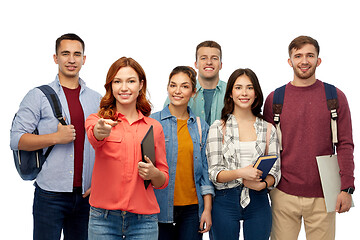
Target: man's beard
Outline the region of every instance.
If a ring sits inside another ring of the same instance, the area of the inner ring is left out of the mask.
[[[314,75],[316,70],[316,66],[314,67],[310,67],[310,69],[304,73],[302,72],[298,66],[293,66],[294,74],[300,79],[304,79],[304,80],[308,79]]]

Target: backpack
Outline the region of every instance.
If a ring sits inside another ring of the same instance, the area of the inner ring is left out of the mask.
[[[55,145],[48,147],[48,148],[45,154],[43,154],[43,149],[39,149],[34,151],[13,150],[13,155],[16,168],[20,176],[24,180],[34,180],[42,168],[42,166],[48,156],[52,150]],[[38,87],[43,93],[44,93],[48,100],[52,108],[54,115],[59,121],[63,125],[67,125],[63,118],[62,113],[62,107],[58,97],[53,88],[48,85],[43,85]],[[32,134],[39,134],[37,127]],[[12,123],[14,123],[15,116]]]
[[[326,98],[328,110],[330,111],[331,119],[332,142],[333,144],[333,152],[335,152],[335,145],[338,141],[337,136],[337,122],[336,122],[338,115],[337,113],[338,103],[336,87],[333,85],[323,82],[325,89]],[[277,133],[280,147],[280,150],[282,150],[282,138],[280,124],[280,116],[284,102],[284,98],[286,85],[283,85],[275,90],[273,98],[273,119],[276,126]]]

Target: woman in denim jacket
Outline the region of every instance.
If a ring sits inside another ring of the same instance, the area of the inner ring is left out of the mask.
[[[209,127],[205,121],[195,116],[187,105],[191,97],[193,97],[196,91],[196,73],[192,68],[184,66],[180,66],[173,69],[170,75],[167,89],[170,102],[162,111],[152,114],[151,117],[159,121],[163,127],[166,145],[166,156],[169,168],[169,184],[166,189],[154,190],[160,207],[159,222],[159,239],[202,239],[202,234],[210,230],[212,223],[211,217],[212,199],[214,192],[213,186],[209,179],[207,159],[205,152],[205,146]]]

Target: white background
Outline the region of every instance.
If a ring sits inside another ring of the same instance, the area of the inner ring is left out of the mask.
[[[56,38],[65,33],[73,32],[79,35],[85,42],[85,52],[87,59],[80,74],[90,87],[103,94],[106,73],[113,62],[123,56],[132,57],[142,65],[147,75],[150,98],[155,111],[161,110],[166,96],[166,86],[169,74],[176,65],[194,65],[196,45],[205,40],[216,40],[223,48],[223,68],[220,73],[220,78],[226,81],[234,69],[248,67],[255,71],[260,81],[265,97],[277,87],[292,80],[293,73],[287,62],[287,47],[291,40],[300,35],[310,35],[319,41],[322,63],[316,72],[318,79],[334,84],[346,94],[352,114],[354,142],[356,146],[359,141],[359,125],[360,117],[358,103],[359,87],[359,26],[360,20],[356,1],[304,1],[265,1],[195,1],[100,1],[48,1],[33,1],[19,0],[0,3],[0,22],[1,26],[0,51],[1,110],[3,114],[1,120],[3,139],[1,146],[0,202],[1,210],[0,239],[32,239],[32,211],[33,189],[32,183],[22,181],[15,170],[12,154],[9,148],[9,131],[12,119],[23,97],[31,88],[53,81],[57,72],[57,66],[53,61]],[[359,208],[355,207],[348,213],[337,215],[336,239],[353,239],[360,234],[358,219],[360,215]],[[359,201],[359,189],[354,194],[355,206]],[[355,171],[357,187],[360,174],[358,167]],[[360,152],[355,148],[355,163]],[[305,239],[303,229],[298,239]]]

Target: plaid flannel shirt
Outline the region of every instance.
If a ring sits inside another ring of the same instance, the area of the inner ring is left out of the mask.
[[[224,183],[220,183],[216,181],[218,173],[224,170],[233,170],[242,168],[241,159],[239,147],[239,134],[238,125],[234,116],[230,115],[226,123],[225,135],[223,135],[222,122],[221,120],[217,120],[210,126],[207,142],[206,151],[208,162],[210,180],[212,181],[216,189],[219,190],[236,187],[242,185],[242,178],[237,179]],[[266,135],[268,123],[264,120],[257,117],[254,126],[257,137],[255,145],[255,153],[251,162],[254,164],[258,157],[265,154],[266,144]],[[272,126],[269,143],[268,154],[274,154],[278,156],[278,159],[270,171],[269,174],[273,176],[275,180],[274,188],[279,183],[281,175],[280,166],[280,151],[275,127]],[[241,195],[241,206],[245,207],[250,203],[249,190],[248,188],[244,187]]]

